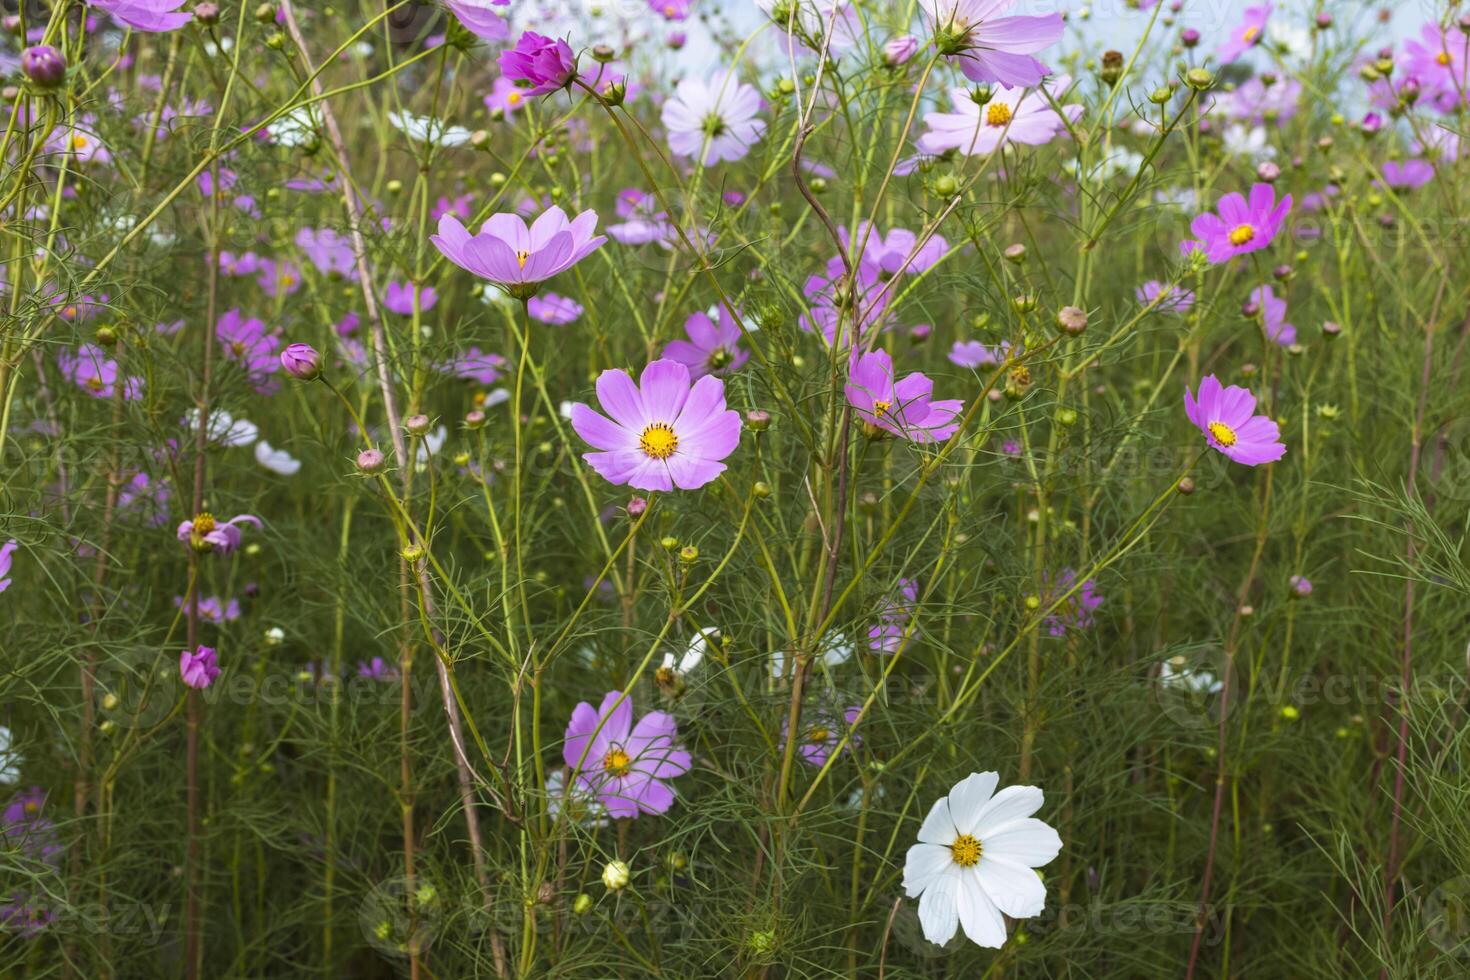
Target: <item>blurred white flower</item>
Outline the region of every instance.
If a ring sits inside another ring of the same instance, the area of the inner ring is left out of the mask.
[[[1162,663],[1160,671],[1160,683],[1165,686],[1186,689],[1198,694],[1211,694],[1221,692],[1223,684],[1212,672],[1190,668],[1182,656],[1176,656]]]
[[[226,446],[247,446],[255,443],[258,437],[258,428],[246,419],[236,419],[228,412],[222,409],[217,409],[211,413],[206,436],[211,440]],[[198,431],[200,411],[196,408],[189,410],[183,421],[184,426],[192,431]]]
[[[821,662],[829,667],[835,667],[850,660],[854,650],[854,646],[843,633],[834,633],[827,636],[821,647]],[[786,651],[777,649],[772,655],[772,675],[779,678],[785,675],[786,667]]]
[[[257,462],[265,468],[280,475],[287,476],[295,475],[300,469],[303,463],[293,457],[286,451],[273,448],[266,440],[262,439],[254,446],[254,451]]]
[[[669,671],[680,678],[684,677],[697,668],[704,658],[710,643],[718,643],[721,635],[718,628],[706,628],[698,631],[681,656],[677,656],[671,651],[665,651],[659,671]]]
[[[1228,154],[1247,158],[1254,162],[1258,162],[1273,158],[1277,152],[1276,147],[1269,143],[1267,131],[1263,126],[1256,126],[1248,129],[1242,124],[1236,123],[1227,127],[1223,135],[1224,148]]]
[[[20,777],[19,767],[22,760],[20,754],[13,750],[13,743],[12,732],[8,727],[0,726],[0,783],[13,783],[18,781]]]
[[[442,424],[433,431],[424,436],[419,444],[417,458],[419,464],[426,464],[432,454],[436,456],[447,440],[447,428]]]
[[[421,116],[394,110],[388,112],[388,119],[393,126],[416,141],[451,147],[465,145],[472,135],[469,130],[461,126],[450,126],[443,121],[433,117]]]
[[[1310,31],[1303,26],[1289,22],[1277,17],[1270,20],[1267,27],[1267,35],[1272,44],[1291,60],[1304,61],[1310,58],[1312,51],[1312,37]]]
[[[604,827],[608,825],[605,808],[599,799],[580,784],[575,784],[570,794],[566,789],[566,777],[564,769],[557,769],[547,775],[545,788],[548,802],[548,815],[554,823],[565,808],[568,818],[584,827]]]
[[[291,111],[267,126],[266,130],[272,141],[282,146],[295,147],[312,144],[317,141],[317,123],[310,110],[303,107]]]

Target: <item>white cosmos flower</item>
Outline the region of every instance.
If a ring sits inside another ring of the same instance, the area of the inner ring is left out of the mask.
[[[718,643],[721,635],[718,628],[706,628],[698,631],[682,655],[677,657],[673,651],[665,651],[659,671],[669,671],[681,678],[686,676],[698,667],[704,658],[710,643]]]
[[[287,476],[295,475],[300,469],[302,465],[301,461],[293,457],[286,451],[273,448],[266,440],[262,439],[256,443],[254,449],[255,457],[258,463],[267,469],[280,475]]]
[[[228,412],[222,409],[218,409],[211,413],[207,431],[208,438],[223,445],[230,446],[245,446],[253,444],[258,439],[258,428],[246,419],[236,419]],[[199,423],[199,409],[189,409],[183,423],[188,429],[197,431]]]
[[[447,429],[444,425],[440,425],[433,432],[426,434],[418,448],[417,460],[419,464],[427,464],[430,455],[437,455],[447,439]]]
[[[1223,135],[1224,148],[1229,154],[1247,158],[1254,162],[1259,162],[1273,158],[1277,151],[1275,146],[1269,144],[1267,132],[1263,126],[1256,126],[1247,130],[1245,126],[1239,123],[1228,126]]]
[[[1189,667],[1183,656],[1176,656],[1163,662],[1160,671],[1160,683],[1167,687],[1183,688],[1198,694],[1212,694],[1220,692],[1224,684],[1210,671]]]
[[[997,793],[998,772],[972,773],[934,804],[918,832],[919,842],[907,851],[903,883],[909,898],[919,897],[919,917],[926,940],[942,945],[951,940],[958,925],[972,941],[987,948],[1001,948],[1007,936],[1003,914],[1018,919],[1037,915],[1045,908],[1045,887],[1034,869],[1049,863],[1059,852],[1063,843],[1054,828],[1031,816],[1043,803],[1043,791],[1033,786],[1010,786]]]
[[[20,777],[19,766],[22,760],[18,752],[12,750],[12,732],[8,727],[0,726],[0,783],[16,783]]]
[[[266,131],[276,144],[289,147],[303,146],[314,143],[317,139],[317,123],[309,108],[302,107],[289,112],[267,126]]]
[[[605,808],[600,800],[579,783],[574,784],[571,791],[566,790],[566,773],[562,768],[547,774],[545,787],[548,805],[548,815],[554,823],[565,808],[569,818],[584,827],[605,827],[609,823]]]
[[[821,647],[821,662],[829,667],[835,667],[850,660],[855,648],[845,634],[835,633],[827,636]],[[772,655],[771,668],[773,677],[779,678],[784,676],[786,667],[786,651],[777,649]]]
[[[747,156],[750,146],[762,140],[767,125],[757,117],[761,107],[760,93],[751,85],[740,83],[732,71],[718,69],[706,79],[692,77],[681,80],[664,104],[662,116],[670,149],[676,156],[693,157],[708,167],[723,161],[735,161]]]
[[[469,130],[460,126],[450,126],[443,121],[432,117],[420,116],[395,110],[388,113],[388,118],[392,125],[416,141],[427,143],[436,143],[442,146],[451,147],[465,145],[472,135]]]
[[[1267,27],[1268,38],[1282,53],[1297,61],[1304,61],[1310,58],[1312,50],[1311,34],[1307,28],[1301,25],[1284,21],[1279,18],[1272,18]]]

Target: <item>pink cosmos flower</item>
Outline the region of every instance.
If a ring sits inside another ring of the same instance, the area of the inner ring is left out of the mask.
[[[177,29],[193,20],[192,12],[178,10],[186,0],[89,0],[90,5],[102,10],[124,25],[143,32],[165,32]]]
[[[1068,122],[1075,122],[1082,112],[1082,106],[1075,104],[1062,106],[1065,119],[1053,109],[1050,102],[1038,90],[999,86],[985,105],[977,104],[969,89],[957,88],[950,90],[954,113],[932,112],[926,114],[925,123],[928,129],[916,142],[921,154],[936,155],[956,149],[963,155],[987,155],[1005,144],[1043,145],[1065,131]],[[1072,80],[1064,75],[1042,86],[1053,101],[1060,103]]]
[[[1211,375],[1201,380],[1198,401],[1186,385],[1185,408],[1188,418],[1206,435],[1209,446],[1236,462],[1252,466],[1279,460],[1287,450],[1280,441],[1277,423],[1265,415],[1254,415],[1256,399],[1248,389],[1236,386],[1223,387],[1215,376]]]
[[[193,689],[203,689],[209,687],[221,673],[216,650],[207,646],[199,645],[194,653],[187,650],[181,652],[179,665],[180,675],[184,684]]]
[[[1104,598],[1097,593],[1094,580],[1088,579],[1068,598],[1044,619],[1044,624],[1050,636],[1057,637],[1065,636],[1069,629],[1084,629],[1092,626],[1094,621],[1092,613],[1103,604]],[[1077,575],[1075,569],[1065,568],[1057,577],[1055,583],[1044,582],[1045,590],[1043,604],[1048,607],[1059,598],[1071,591],[1076,583]]]
[[[264,525],[257,517],[247,514],[238,515],[226,522],[219,522],[210,514],[206,512],[196,515],[193,519],[180,522],[175,535],[179,541],[188,543],[195,551],[227,554],[239,548],[242,536],[239,524],[248,523],[259,529]]]
[[[949,361],[959,367],[972,370],[984,366],[991,366],[1000,364],[1008,357],[1010,346],[1007,341],[1001,341],[997,346],[988,346],[979,341],[955,341],[947,357]]]
[[[519,215],[500,212],[487,219],[478,234],[471,236],[458,219],[448,213],[440,218],[437,235],[431,236],[431,241],[451,262],[499,286],[516,298],[527,299],[537,292],[542,282],[570,268],[606,242],[605,236],[593,236],[597,221],[596,211],[584,211],[570,222],[560,207],[552,206],[540,215],[529,228]]]
[[[710,483],[726,469],[724,461],[738,446],[741,428],[740,413],[726,408],[723,381],[713,376],[700,377],[692,386],[689,367],[677,361],[660,359],[647,364],[636,386],[626,371],[604,370],[595,383],[599,404],[611,419],[578,402],[571,407],[570,420],[579,436],[599,451],[586,453],[582,458],[609,482],[644,490],[696,489]]]
[[[288,260],[276,260],[262,257],[259,261],[259,270],[256,277],[256,282],[267,296],[275,298],[292,295],[300,290],[302,283],[300,271],[294,263]]]
[[[398,681],[401,677],[400,670],[380,657],[374,657],[369,661],[358,661],[357,668],[358,676],[383,683],[390,683]]]
[[[355,281],[357,277],[355,255],[350,238],[330,228],[302,228],[297,232],[294,241],[314,266],[325,275],[340,277]],[[263,264],[265,259],[256,261]]]
[[[829,712],[820,712],[813,718],[806,722],[800,733],[796,751],[803,762],[818,769],[825,765],[845,733],[851,729],[861,712],[860,706],[850,706],[843,711],[840,722]],[[861,741],[854,733],[843,750],[849,753]],[[789,726],[783,723],[783,736],[787,736]]]
[[[1151,304],[1162,295],[1155,307],[1157,311],[1178,314],[1186,313],[1194,304],[1196,297],[1193,291],[1176,285],[1171,285],[1155,280],[1150,280],[1135,289],[1135,295],[1138,301],[1145,306]]]
[[[117,361],[107,357],[102,349],[92,344],[82,344],[74,355],[68,351],[62,351],[57,358],[59,368],[66,377],[94,398],[105,399],[113,397],[119,378],[119,367]],[[130,401],[140,399],[143,389],[143,379],[139,377],[127,377],[122,379],[122,398]]]
[[[239,309],[230,309],[220,316],[216,329],[217,337],[226,358],[240,365],[249,377],[257,392],[268,393],[274,386],[270,376],[276,372],[280,365],[277,353],[281,345],[281,338],[276,334],[266,332],[265,324],[257,319],[243,319]]]
[[[917,275],[929,269],[943,257],[949,246],[945,239],[937,235],[932,235],[909,263],[905,263],[917,244],[919,238],[914,232],[901,228],[891,228],[886,236],[864,221],[859,223],[856,238],[862,250],[855,260],[876,264],[885,278],[904,273]],[[852,243],[846,227],[839,227],[839,236],[844,249],[852,250]]]
[[[241,607],[239,601],[233,597],[225,601],[219,596],[200,597],[198,604],[199,615],[206,621],[215,624],[220,624],[237,620],[241,614]],[[183,608],[185,604],[185,597],[175,596],[174,601],[175,608]]]
[[[1050,69],[1032,56],[1060,40],[1064,31],[1063,18],[1057,13],[1041,16],[1000,16],[1015,5],[1016,0],[925,0],[925,12],[933,24],[939,49],[942,53],[955,56],[964,75],[972,81],[1029,87],[1039,84]]]
[[[1267,86],[1260,76],[1255,76],[1242,83],[1229,97],[1227,113],[1230,118],[1255,125],[1271,122],[1281,125],[1296,114],[1302,93],[1302,84],[1293,78],[1279,78]]]
[[[528,300],[528,313],[533,320],[550,325],[565,325],[575,322],[584,312],[582,305],[571,299],[554,293],[547,293],[542,296],[534,297]]]
[[[490,8],[497,6],[506,7],[510,0],[445,0],[446,6],[455,16],[465,28],[483,40],[495,42],[509,37],[510,31],[509,23]]]
[[[1414,189],[1424,186],[1434,178],[1434,167],[1423,159],[1414,158],[1403,162],[1387,161],[1382,165],[1382,174],[1385,182],[1390,187],[1400,191]]]
[[[825,275],[810,275],[803,286],[803,292],[810,304],[809,311],[800,316],[798,324],[803,330],[819,333],[829,348],[837,342],[839,327],[841,332],[841,348],[852,346],[855,338],[860,343],[866,343],[871,335],[893,323],[894,317],[888,308],[893,292],[888,289],[878,266],[871,262],[858,262],[850,280],[839,256],[828,260]],[[850,311],[845,307],[850,298]]]
[[[671,248],[675,239],[675,234],[666,212],[661,210],[654,196],[636,188],[626,188],[619,193],[616,200],[616,213],[625,221],[608,226],[608,233],[618,242],[629,245],[639,245],[655,242],[666,249]]]
[[[1242,22],[1232,29],[1228,37],[1216,50],[1217,59],[1221,65],[1231,64],[1263,39],[1267,21],[1273,9],[1272,4],[1266,3],[1258,6],[1246,7]]]
[[[848,401],[867,424],[916,443],[931,443],[946,440],[958,430],[957,416],[965,404],[960,400],[931,401],[933,382],[925,375],[917,372],[897,380],[890,355],[881,349],[860,356],[853,363],[844,390]]]
[[[549,93],[568,86],[575,76],[576,64],[572,49],[565,40],[550,38],[528,30],[519,37],[515,46],[502,52],[497,60],[502,74],[514,82],[526,83],[525,95],[529,97]]]
[[[390,281],[385,288],[384,306],[392,313],[408,316],[413,314],[415,293],[417,293],[419,310],[426,313],[433,309],[437,301],[437,292],[434,288],[425,286],[416,287],[415,284]]]
[[[656,815],[668,811],[676,795],[667,781],[689,772],[693,761],[689,752],[677,744],[677,724],[668,713],[653,710],[634,723],[632,699],[618,691],[609,691],[597,710],[585,701],[576,705],[566,730],[562,757],[572,772],[575,789],[597,799],[612,818],[632,819],[644,814]]]
[[[707,166],[723,161],[736,161],[746,156],[751,146],[760,141],[767,125],[756,117],[761,107],[760,95],[753,86],[739,82],[732,71],[717,68],[707,80],[691,77],[680,81],[673,95],[664,103],[662,118],[671,152],[677,156],[694,157]]]
[[[1432,20],[1422,26],[1418,38],[1407,38],[1404,43],[1405,58],[1404,73],[1418,78],[1423,92],[1420,98],[1430,102],[1441,112],[1451,113],[1470,89],[1470,61],[1467,61],[1464,36],[1456,32],[1449,32]]]
[[[0,547],[0,593],[4,592],[13,583],[10,577],[12,566],[12,557],[18,546],[18,542],[12,538]]]
[[[1207,212],[1195,217],[1191,224],[1191,230],[1198,240],[1187,240],[1181,243],[1181,252],[1185,254],[1201,248],[1211,264],[1219,264],[1235,257],[1264,249],[1273,241],[1291,208],[1293,198],[1288,194],[1277,204],[1274,187],[1266,183],[1255,183],[1249,193],[1249,200],[1234,192],[1224,195],[1219,201],[1216,214]]]
[[[501,110],[506,116],[512,115],[524,106],[526,99],[526,91],[509,78],[502,76],[495,78],[490,92],[482,100],[489,111]]]
[[[715,324],[706,313],[696,311],[686,319],[685,330],[690,340],[673,340],[665,346],[661,356],[687,365],[692,378],[697,379],[707,375],[726,376],[739,370],[750,356],[739,345],[742,335],[739,325],[734,321],[722,303],[717,310],[719,325]]]
[[[1266,337],[1281,346],[1286,347],[1297,342],[1297,329],[1285,320],[1287,305],[1286,299],[1276,297],[1270,285],[1265,283],[1250,293],[1251,300],[1259,307]]]
[[[897,592],[885,598],[878,604],[877,621],[867,632],[869,649],[875,654],[890,655],[896,653],[902,648],[904,636],[918,599],[918,583],[909,578],[900,578],[897,585]]]
[[[648,6],[654,12],[660,15],[667,21],[682,21],[688,18],[691,8],[691,0],[648,0]]]

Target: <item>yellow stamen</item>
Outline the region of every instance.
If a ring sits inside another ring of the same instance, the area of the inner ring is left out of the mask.
[[[1438,65],[1442,67],[1446,67],[1450,65],[1452,60],[1451,55],[1446,51],[1442,51],[1435,56],[1435,60]]]
[[[518,92],[513,91],[507,94],[506,99],[507,104],[511,106],[516,106],[520,104],[522,100],[522,95]]]
[[[1229,232],[1228,239],[1231,244],[1239,246],[1249,243],[1255,237],[1256,231],[1252,225],[1245,223],[1237,226]]]
[[[73,149],[79,151],[87,148],[89,144],[85,136],[79,134],[75,134],[71,138],[70,142]]]
[[[881,417],[887,415],[892,406],[892,402],[879,400],[874,402],[874,415]]]
[[[519,266],[519,268],[523,270],[526,264],[529,254],[528,252],[522,251],[517,251],[516,255]]]
[[[958,836],[950,846],[954,862],[962,867],[972,867],[978,863],[981,857],[983,849],[981,842],[971,835],[966,834]]]
[[[826,742],[829,738],[831,733],[828,728],[821,726],[814,726],[807,731],[806,741],[811,744],[821,744]]]
[[[627,775],[630,770],[632,760],[626,752],[620,747],[615,746],[604,755],[603,764],[604,770],[613,776],[620,777]]]
[[[1222,422],[1212,420],[1207,427],[1211,435],[1222,447],[1229,448],[1236,444],[1238,437],[1234,429]]]
[[[1245,43],[1250,44],[1254,43],[1260,33],[1260,28],[1253,26],[1246,29],[1242,35],[1242,39]]]
[[[986,123],[993,127],[1003,127],[1011,121],[1013,114],[1011,106],[1003,102],[993,102],[986,108]]]
[[[678,438],[671,426],[665,423],[653,423],[646,427],[640,437],[640,448],[648,457],[658,460],[665,460],[674,454],[678,446]]]

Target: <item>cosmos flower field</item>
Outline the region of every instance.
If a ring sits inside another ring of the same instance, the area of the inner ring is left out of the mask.
[[[0,113],[0,977],[1175,978],[1462,977],[1470,973],[1470,562],[1470,217],[1470,7],[1440,2],[1398,11],[1342,2],[1053,4],[1050,0],[388,0],[384,3],[38,0],[4,8]]]

